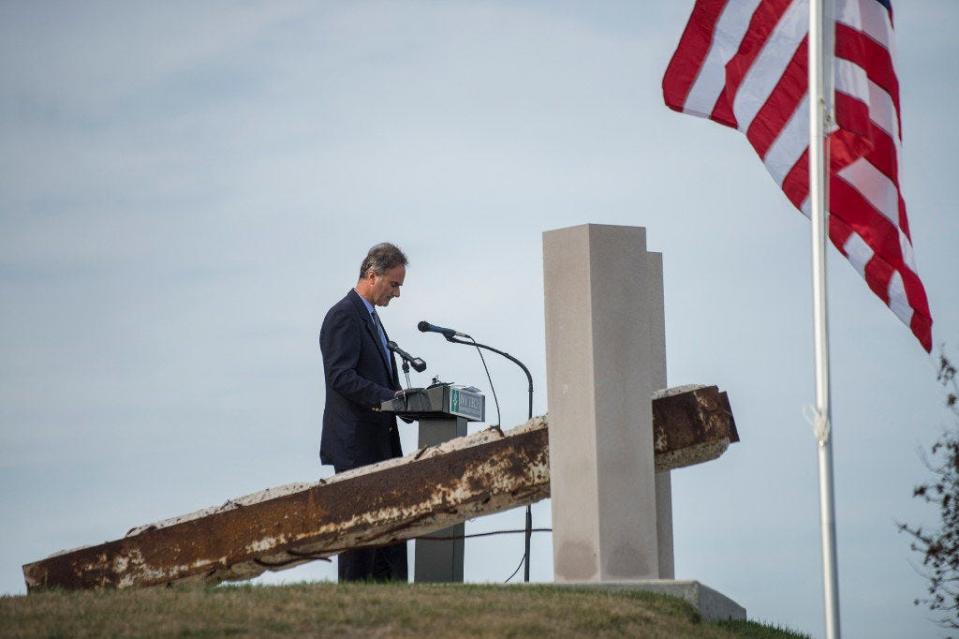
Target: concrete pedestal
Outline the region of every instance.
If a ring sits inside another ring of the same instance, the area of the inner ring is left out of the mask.
[[[695,580],[682,580],[658,579],[621,582],[595,583],[564,583],[563,587],[579,587],[612,591],[642,591],[682,598],[695,608],[705,621],[747,620],[747,610],[733,600],[719,592]]]
[[[666,387],[665,340],[661,254],[646,252],[644,228],[600,225],[585,225],[544,232],[544,272],[551,492],[553,523],[554,577],[556,582],[606,582],[673,577],[671,493],[669,473],[655,474],[651,402],[652,392]]]
[[[450,541],[428,540],[416,540],[415,547],[414,582],[464,582],[464,540],[459,538]],[[421,419],[419,425],[418,447],[433,446],[454,438],[467,436],[467,420],[460,418],[433,420]],[[465,524],[457,525],[434,532],[428,536],[441,537],[462,537],[465,531]]]

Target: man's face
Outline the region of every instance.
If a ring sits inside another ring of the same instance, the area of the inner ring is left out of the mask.
[[[396,297],[400,297],[400,289],[404,282],[406,269],[402,264],[393,268],[386,270],[381,276],[374,273],[369,274],[370,282],[371,301],[375,306],[388,306],[390,300]]]

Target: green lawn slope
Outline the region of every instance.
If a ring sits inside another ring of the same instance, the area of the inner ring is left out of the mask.
[[[321,583],[280,586],[238,586],[188,589],[180,588],[90,592],[55,592],[0,598],[0,637],[254,637],[405,638],[430,639],[457,637],[500,639],[514,637],[562,637],[723,638],[792,639],[806,636],[751,622],[714,624],[703,622],[693,608],[680,599],[646,593],[608,592],[539,586],[358,584],[338,585]]]

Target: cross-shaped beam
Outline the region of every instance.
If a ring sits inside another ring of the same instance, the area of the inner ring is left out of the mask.
[[[22,567],[29,592],[50,588],[127,588],[186,582],[213,583],[251,578],[267,570],[281,570],[315,559],[330,557],[347,548],[380,545],[424,535],[474,517],[491,514],[550,497],[550,478],[548,417],[538,417],[505,433],[495,428],[420,450],[406,457],[350,471],[319,482],[282,486],[228,501],[221,506],[132,529],[123,539],[60,553]],[[687,388],[658,394],[651,402],[657,467],[661,471],[717,458],[738,437],[727,397],[715,387]]]

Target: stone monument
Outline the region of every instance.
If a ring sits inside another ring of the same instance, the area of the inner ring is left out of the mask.
[[[590,224],[544,232],[544,275],[550,464],[553,530],[554,574],[555,582],[606,585],[632,583],[672,594],[691,587],[704,589],[686,599],[718,597],[732,605],[718,616],[744,618],[746,612],[734,602],[695,582],[672,582],[674,573],[670,471],[656,473],[651,398],[667,385],[662,255],[646,250],[645,228]]]

